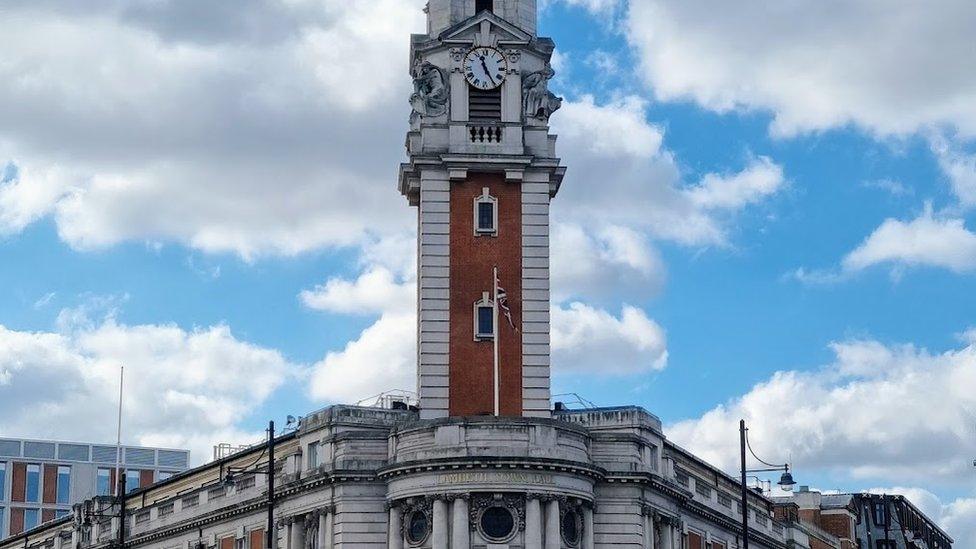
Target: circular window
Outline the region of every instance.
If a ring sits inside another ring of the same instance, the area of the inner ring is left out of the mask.
[[[569,510],[562,516],[561,527],[562,536],[566,544],[572,547],[578,546],[580,541],[581,525],[580,515],[574,510]]]
[[[409,516],[407,524],[407,540],[412,545],[419,545],[426,541],[430,531],[430,525],[427,513],[417,510],[412,512]]]
[[[507,541],[514,535],[516,528],[516,523],[515,518],[510,510],[506,507],[497,505],[488,508],[481,514],[480,525],[483,535],[489,540],[495,542],[502,542]]]

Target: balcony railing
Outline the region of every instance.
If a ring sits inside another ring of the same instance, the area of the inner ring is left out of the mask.
[[[502,142],[503,130],[502,126],[492,123],[473,123],[468,126],[469,137],[471,143],[480,144],[498,144]]]

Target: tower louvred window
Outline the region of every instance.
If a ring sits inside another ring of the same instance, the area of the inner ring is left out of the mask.
[[[480,13],[482,11],[486,11],[493,12],[493,0],[476,0],[476,13]]]
[[[482,90],[469,86],[469,118],[471,121],[484,122],[501,122],[501,87],[489,90]]]

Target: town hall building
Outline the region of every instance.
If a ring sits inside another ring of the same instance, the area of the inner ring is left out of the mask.
[[[537,0],[429,0],[426,33],[410,38],[410,67],[413,84],[406,161],[399,169],[398,189],[418,214],[418,310],[417,401],[389,407],[332,406],[304,416],[295,428],[254,447],[117,498],[99,497],[75,506],[73,514],[1,542],[0,549],[410,549],[607,549],[731,549],[741,547],[744,514],[752,548],[840,548],[838,540],[790,519],[777,520],[772,500],[751,490],[746,507],[739,503],[740,482],[666,439],[659,419],[639,406],[569,410],[550,401],[550,202],[557,198],[565,173],[548,123],[563,101],[549,90],[554,42],[537,34]]]

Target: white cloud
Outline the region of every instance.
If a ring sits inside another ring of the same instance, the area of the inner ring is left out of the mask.
[[[614,375],[638,373],[665,369],[667,362],[667,345],[664,330],[641,310],[630,306],[624,306],[619,319],[606,311],[597,309],[575,301],[567,306],[554,306],[552,310],[552,357],[554,372],[576,373],[583,372]]]
[[[931,207],[927,206],[925,211],[920,217],[908,222],[888,218],[859,246],[843,259],[843,268],[847,271],[858,271],[879,264],[892,264],[898,266],[931,266],[944,268],[957,272],[969,272],[976,269],[976,235],[967,229],[962,219],[942,219],[933,214]]]
[[[935,9],[923,3],[890,3],[861,0],[839,3],[779,3],[774,10],[766,2],[684,2],[664,0],[630,1],[627,36],[639,55],[643,76],[659,99],[669,101],[692,100],[706,108],[721,112],[737,109],[762,109],[774,113],[773,133],[783,135],[841,127],[853,123],[880,135],[904,135],[934,126],[949,125],[969,136],[976,135],[976,74],[970,63],[971,31],[976,15],[976,4],[965,0],[944,1]]]
[[[961,498],[949,503],[944,507],[941,522],[942,526],[952,536],[957,547],[976,547],[976,498]]]
[[[248,442],[261,436],[238,428],[241,419],[261,405],[274,390],[299,370],[276,351],[238,340],[224,324],[187,331],[173,325],[123,325],[110,317],[96,322],[87,318],[83,312],[67,311],[62,316],[62,332],[22,332],[0,326],[0,413],[5,418],[2,429],[4,435],[62,438],[69,432],[74,439],[110,442],[115,438],[114,416],[117,403],[119,366],[125,365],[124,433],[127,440],[142,444],[164,444],[171,447],[189,447],[197,464],[208,459],[212,445],[218,442]]]
[[[232,252],[248,257],[264,254],[294,254],[321,247],[361,243],[367,235],[401,231],[411,226],[411,217],[388,174],[402,153],[410,81],[407,72],[408,31],[423,28],[422,0],[379,0],[372,2],[261,1],[151,4],[105,0],[78,10],[71,3],[41,2],[11,5],[0,25],[9,45],[0,54],[0,119],[0,163],[11,158],[21,167],[16,180],[0,184],[0,232],[13,233],[46,215],[53,216],[62,238],[76,248],[100,248],[131,239],[180,243],[210,252]],[[389,157],[391,164],[373,162],[376,157]]]
[[[861,184],[865,187],[882,190],[895,197],[906,196],[914,194],[914,190],[910,187],[899,181],[893,179],[886,178],[874,180],[866,181]]]
[[[646,102],[635,96],[628,96],[604,105],[597,105],[592,96],[586,95],[575,101],[566,102],[558,115],[553,121],[561,138],[571,141],[578,146],[586,147],[588,151],[602,156],[621,157],[653,158],[659,154],[663,138],[663,131],[647,122],[645,114]]]
[[[327,283],[312,290],[301,291],[300,298],[303,304],[312,309],[349,314],[375,314],[387,311],[409,311],[416,307],[416,284],[405,284],[396,282],[394,273],[384,268],[373,268],[353,281],[337,278],[330,279]]]
[[[594,234],[580,225],[569,223],[555,223],[552,228],[552,257],[551,266],[553,299],[557,302],[573,299],[595,299],[600,301],[626,295],[632,299],[655,296],[662,289],[665,277],[665,267],[657,251],[643,234],[621,226],[608,226]]]
[[[389,390],[399,390],[416,391],[416,314],[412,312],[385,313],[372,325],[361,333],[357,339],[348,343],[342,351],[330,352],[324,359],[313,366],[310,389],[311,397],[331,402],[353,403]]]
[[[16,233],[45,215],[49,214],[60,200],[70,193],[72,177],[57,167],[51,167],[45,170],[38,170],[18,167],[15,173],[11,173],[9,178],[0,179],[0,235]]]
[[[976,154],[967,154],[963,149],[962,144],[941,136],[936,136],[931,138],[932,149],[937,158],[941,169],[948,179],[953,192],[963,207],[976,207]]]
[[[976,385],[976,348],[972,344],[936,355],[909,345],[894,346],[872,341],[850,341],[831,345],[836,357],[833,363],[816,372],[782,371],[754,386],[748,393],[713,409],[697,419],[679,422],[668,429],[669,435],[705,459],[725,469],[734,470],[738,452],[738,420],[743,417],[749,425],[752,444],[765,460],[784,461],[792,457],[796,469],[831,471],[859,478],[892,478],[901,482],[960,487],[959,479],[971,474],[972,456],[976,454],[976,440],[972,435],[972,419],[976,414],[976,395],[969,389]]]
[[[769,158],[760,157],[741,172],[727,176],[707,174],[697,186],[686,191],[693,203],[703,209],[708,210],[720,209],[737,210],[747,205],[756,203],[776,193],[784,183],[783,168],[775,164]]]
[[[554,202],[553,215],[557,222],[574,222],[586,226],[611,224],[631,228],[658,240],[667,240],[690,246],[728,245],[727,218],[748,204],[755,203],[781,189],[784,184],[782,168],[766,158],[753,159],[740,173],[724,175],[706,174],[697,185],[688,187],[682,184],[683,177],[672,155],[662,148],[663,131],[647,121],[645,100],[630,96],[599,105],[588,95],[576,101],[568,101],[552,122],[555,132],[559,134],[559,155],[573,160],[559,195]]]

